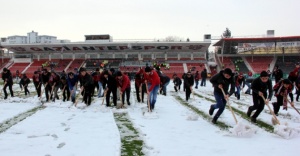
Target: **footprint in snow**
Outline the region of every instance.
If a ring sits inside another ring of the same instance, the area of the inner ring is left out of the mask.
[[[59,137],[55,134],[52,134],[51,136],[56,139]]]
[[[71,129],[69,128],[65,128],[64,132],[65,131],[69,131]]]
[[[56,147],[59,148],[63,148],[61,147],[65,146],[66,143],[63,142],[61,143]]]
[[[62,126],[66,126],[66,123],[61,123]]]

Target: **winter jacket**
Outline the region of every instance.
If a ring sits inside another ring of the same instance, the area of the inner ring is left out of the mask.
[[[245,79],[243,75],[241,79],[239,76],[235,76],[234,78],[235,82],[235,84],[237,87],[240,86],[243,88],[245,87]]]
[[[40,74],[38,74],[38,76],[33,75],[32,78],[34,84],[38,84],[42,82],[42,78]]]
[[[119,80],[116,76],[117,86],[117,87],[121,87],[121,92],[124,92],[126,89],[131,87],[130,84],[130,80],[128,76],[124,74],[122,74],[122,78],[120,79]]]
[[[144,75],[141,76],[141,72],[142,74],[143,72],[142,68],[140,71],[136,73],[135,78],[135,85],[139,87],[140,87],[141,84],[145,82]]]
[[[162,74],[160,77],[160,81],[161,85],[165,85],[166,83],[170,82],[170,78],[167,76]]]
[[[46,85],[44,84],[48,83],[49,79],[50,79],[51,73],[49,72],[45,72],[47,73],[44,73],[41,75],[43,84]]]
[[[113,89],[117,88],[117,82],[114,76],[113,76],[109,74],[108,73],[108,78],[107,79],[103,79],[105,80],[104,83],[107,84],[107,88],[109,89]]]
[[[200,77],[200,75],[198,71],[195,73],[195,81],[199,81]]]
[[[71,79],[70,77],[67,78],[67,82],[68,84],[69,90],[73,90],[73,89],[78,82],[78,75],[76,74],[73,75],[75,76]]]
[[[177,85],[175,86],[180,85],[182,84],[182,80],[178,77],[176,77],[176,79],[175,77],[173,81],[174,85]]]
[[[28,86],[28,84],[32,81],[30,79],[26,77],[25,79],[24,77],[20,80],[20,84],[23,86]]]
[[[231,78],[227,79],[224,76],[224,75],[223,71],[220,71],[220,72],[213,76],[210,80],[210,81],[212,84],[214,88],[214,92],[219,92],[217,93],[223,94],[221,89],[218,87],[220,83],[221,84],[222,84],[223,89],[225,93],[225,94],[229,94],[230,97],[235,91],[235,84],[234,79],[232,74]],[[228,93],[229,85],[230,86],[230,90]]]
[[[292,92],[294,88],[293,85],[289,85],[288,89],[287,87],[286,89],[283,85],[283,80],[281,80],[276,84],[275,84],[273,88],[275,96],[277,97],[278,96],[283,96],[284,94],[289,94],[290,97],[292,102],[293,102],[293,96]],[[286,96],[288,95],[284,95]]]
[[[207,77],[207,72],[205,68],[201,73],[201,78],[206,79]]]
[[[3,81],[5,81],[8,85],[12,85],[13,83],[13,78],[11,73],[10,70],[6,70],[8,71],[5,73],[3,71],[2,76]]]
[[[80,86],[82,87],[83,85],[84,88],[88,88],[92,86],[94,83],[92,76],[90,74],[86,73],[83,77],[82,74],[79,80],[80,82]]]
[[[192,74],[189,78],[187,75],[186,75],[184,79],[184,85],[187,89],[188,88],[194,85],[194,78]]]
[[[146,82],[151,84],[151,86],[148,90],[150,93],[154,88],[155,86],[160,85],[160,79],[157,72],[153,70],[152,70],[148,76],[145,72],[144,74],[145,76],[145,80],[148,81]]]
[[[253,95],[260,96],[258,95],[259,91],[263,93],[264,95],[265,98],[267,95],[267,89],[269,93],[268,98],[270,100],[271,100],[273,93],[272,85],[272,81],[269,79],[266,83],[262,82],[260,77],[259,77],[255,79],[254,79],[251,85],[251,89],[253,90]]]

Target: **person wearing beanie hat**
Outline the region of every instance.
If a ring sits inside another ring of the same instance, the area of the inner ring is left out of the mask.
[[[210,79],[210,81],[214,87],[214,95],[217,103],[210,106],[209,113],[211,115],[213,115],[214,110],[217,109],[219,109],[213,118],[212,123],[217,124],[217,120],[223,112],[225,108],[226,104],[229,99],[229,98],[235,91],[235,85],[232,70],[228,68],[227,68],[215,75]],[[230,92],[228,92],[229,88],[230,85]],[[223,93],[224,90],[224,95]]]
[[[266,71],[262,71],[260,74],[260,76],[258,78],[254,79],[251,85],[253,100],[253,106],[251,106],[248,108],[247,115],[249,117],[251,117],[251,121],[255,123],[256,123],[256,119],[262,111],[264,108],[265,104],[268,104],[272,97],[273,93],[272,82],[267,72]],[[253,111],[256,110],[254,114],[251,116],[252,111]],[[262,96],[263,96],[266,100],[265,102]],[[268,95],[267,93],[268,90]]]
[[[5,97],[3,98],[6,99],[7,99],[8,94],[7,93],[6,88],[9,87],[9,90],[12,98],[13,96],[14,98],[14,94],[12,88],[13,82],[13,78],[11,73],[10,70],[9,71],[6,67],[5,69],[4,67],[2,75],[2,80],[3,78],[4,84],[3,89]]]
[[[235,95],[239,101],[240,98],[240,94],[241,90],[245,87],[245,79],[243,75],[243,73],[239,73],[238,75],[234,77],[236,90]]]
[[[293,97],[293,96],[292,92],[294,88],[292,83],[289,79],[285,79],[280,81],[273,87],[273,89],[275,93],[276,99],[277,97],[277,102],[274,102],[272,103],[274,112],[276,116],[277,115],[278,117],[278,113],[280,109],[280,106],[283,106],[283,109],[286,110],[287,110],[287,106],[288,102],[287,95],[289,95],[291,100],[291,105],[294,106]]]
[[[130,105],[130,94],[131,86],[129,77],[127,75],[123,74],[119,71],[117,71],[116,75],[117,87],[118,87],[120,91],[120,95],[122,96],[122,104],[120,108],[122,108],[124,105],[125,97],[125,93],[126,95],[127,104]]]
[[[160,83],[160,79],[156,71],[152,70],[151,69],[150,67],[146,67],[145,70],[145,80],[147,88],[148,100],[149,101],[148,106],[148,111],[152,111],[154,109],[157,97],[157,93],[159,88]]]
[[[21,89],[21,91],[24,87],[25,96],[27,96],[27,93],[29,96],[30,93],[28,89],[28,85],[31,81],[30,80],[26,75],[27,74],[23,74],[23,76],[20,81]]]
[[[272,75],[273,73],[273,77],[275,77],[275,83],[278,83],[283,77],[283,72],[279,67],[277,64],[274,68]]]

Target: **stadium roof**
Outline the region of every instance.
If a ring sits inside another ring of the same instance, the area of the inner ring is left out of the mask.
[[[300,36],[288,36],[284,37],[273,37],[255,38],[224,38],[220,40],[212,46],[222,46],[225,41],[227,43],[230,42],[232,46],[237,46],[239,42],[240,43],[256,43],[273,42],[289,42],[300,41]]]

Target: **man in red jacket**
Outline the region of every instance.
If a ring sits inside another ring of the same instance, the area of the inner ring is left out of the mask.
[[[149,100],[148,98],[150,105],[150,110],[153,110],[156,102],[158,89],[159,89],[160,81],[160,79],[156,71],[155,71],[149,67],[146,67],[145,70],[145,78],[148,89],[147,92],[148,96]]]
[[[117,85],[120,90],[120,93],[122,97],[122,107],[124,104],[124,99],[126,93],[127,104],[130,105],[130,91],[131,89],[130,80],[127,75],[123,74],[122,74],[119,70],[116,74]]]

